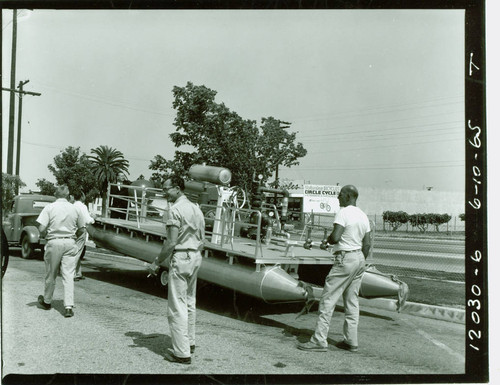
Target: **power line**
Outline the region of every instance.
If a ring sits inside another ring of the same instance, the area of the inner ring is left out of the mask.
[[[425,101],[408,103],[392,105],[386,105],[376,106],[364,108],[360,111],[359,109],[342,110],[344,111],[335,112],[331,114],[326,114],[318,116],[293,118],[289,118],[288,120],[299,120],[301,121],[309,119],[323,119],[331,117],[337,117],[347,115],[347,117],[352,116],[351,114],[355,114],[354,116],[358,116],[363,113],[368,114],[372,111],[375,111],[375,113],[385,113],[399,111],[405,111],[409,109],[416,109],[418,105],[431,103],[435,101],[456,98],[460,98],[461,100],[454,102],[449,102],[436,105],[421,107],[424,108],[430,108],[461,103],[464,103],[464,96],[456,96],[454,97],[445,97],[434,99],[430,99]],[[412,108],[405,108],[412,106],[416,106]],[[389,110],[387,111],[381,111],[383,110]]]
[[[456,115],[460,113],[463,115],[463,111],[452,111],[448,112],[415,117],[410,117],[402,119],[389,120],[371,121],[363,123],[357,124],[353,124],[349,125],[339,124],[342,128],[351,127],[361,127],[370,126],[368,127],[379,125],[393,123],[410,121],[414,121],[422,119],[425,119],[452,114]],[[309,128],[307,133],[314,133],[318,131],[324,131],[326,128]],[[368,131],[359,131],[362,132],[370,132]]]
[[[310,170],[319,171],[366,171],[377,170],[400,169],[408,169],[431,168],[445,168],[460,167],[464,168],[466,164],[460,164],[456,165],[426,165],[404,166],[400,166],[374,167],[342,167],[320,168],[310,168],[300,167],[300,171],[306,171]]]
[[[166,113],[153,110],[150,110],[133,106],[123,103],[110,101],[102,98],[93,96],[89,96],[73,92],[60,89],[56,87],[45,85],[43,83],[39,83],[44,87],[55,90],[59,93],[91,101],[109,105],[122,108],[148,113],[165,116],[171,117],[175,114],[170,113]]]
[[[439,144],[440,141],[434,141],[417,142],[397,144],[397,145],[378,146],[374,146],[358,148],[341,148],[333,150],[331,149],[327,151],[315,151],[310,155],[317,155],[326,153],[330,154],[342,152],[354,152],[362,150],[376,150],[388,148],[396,149],[400,147],[409,146],[413,146],[423,144],[428,144],[432,143],[435,144]],[[449,139],[445,142],[459,141],[463,142],[465,139]],[[309,152],[308,155],[309,157]]]
[[[369,142],[380,141],[385,141],[389,140],[394,141],[395,145],[398,145],[400,140],[406,140],[423,137],[427,137],[432,136],[424,132],[420,134],[417,132],[413,132],[411,138],[403,133],[393,134],[395,135],[389,134],[375,136],[371,136],[364,138],[350,138],[330,139],[329,141],[323,140],[309,141],[304,141],[304,144],[323,143],[327,144],[348,143],[357,143],[371,141]],[[456,135],[460,135],[464,138],[464,133],[454,131],[456,132],[447,132],[439,133],[437,132],[432,135],[434,137],[446,135],[447,136]]]
[[[69,145],[67,146],[58,146],[47,144],[39,143],[35,143],[23,140],[21,142],[24,144],[40,147],[45,148],[50,148],[57,149],[61,151],[65,150]],[[131,157],[127,156],[126,159],[129,160],[129,159],[141,161],[150,161],[154,159],[148,159],[135,157]],[[85,149],[81,149],[83,153],[90,153],[90,149],[89,151],[85,151]]]
[[[381,130],[356,131],[342,132],[336,131],[336,128],[328,128],[324,130],[330,132],[319,135],[308,135],[309,138],[317,138],[315,137],[321,138],[333,136],[347,135],[360,134],[372,133],[376,133],[380,134]],[[446,122],[438,122],[434,123],[422,124],[390,128],[386,130],[382,130],[385,132],[389,131],[404,130],[408,129],[417,128],[437,126],[445,124],[464,124],[464,121],[448,121]],[[356,127],[355,125],[350,127]],[[305,139],[304,142],[308,142]]]

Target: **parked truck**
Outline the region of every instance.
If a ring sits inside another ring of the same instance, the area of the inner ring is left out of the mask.
[[[43,250],[46,240],[40,234],[37,226],[36,219],[44,207],[57,199],[53,196],[42,195],[34,194],[22,194],[14,197],[10,206],[5,216],[2,220],[2,227],[5,233],[9,246],[21,246],[21,258],[33,258],[35,254],[35,249],[40,249],[43,254]]]

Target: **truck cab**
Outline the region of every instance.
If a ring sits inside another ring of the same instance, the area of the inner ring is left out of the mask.
[[[57,199],[53,196],[31,194],[22,194],[14,197],[7,213],[2,221],[2,226],[6,236],[9,246],[21,246],[21,256],[24,258],[33,258],[36,249],[43,249],[43,245],[46,243],[45,239],[41,238],[36,220],[43,208]]]

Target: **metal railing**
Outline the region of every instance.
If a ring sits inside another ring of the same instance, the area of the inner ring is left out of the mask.
[[[124,219],[128,221],[134,221],[138,228],[141,228],[141,224],[148,221],[162,222],[162,212],[164,207],[155,206],[152,201],[156,200],[165,201],[165,208],[168,202],[162,196],[162,190],[157,188],[146,188],[139,186],[111,184],[108,185],[108,192],[106,200],[106,209],[105,218],[115,218]],[[111,194],[111,187],[120,187],[124,194]]]
[[[248,242],[247,245],[253,245],[253,256],[255,259],[264,257],[262,246],[264,240],[261,233],[262,214],[259,210],[243,209],[231,206],[201,205],[200,207],[205,214],[206,228],[206,236],[213,244],[230,250],[234,250],[235,242],[236,237],[241,240],[243,237],[240,231],[244,230],[247,234],[252,234],[250,238],[256,242]],[[252,221],[251,218],[257,219]]]

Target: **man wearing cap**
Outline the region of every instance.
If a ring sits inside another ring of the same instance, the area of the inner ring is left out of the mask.
[[[341,208],[335,218],[333,231],[328,238],[328,243],[335,245],[334,258],[334,263],[326,278],[319,306],[319,316],[314,334],[307,343],[300,343],[297,348],[307,351],[326,352],[328,345],[327,339],[330,323],[336,304],[342,294],[344,303],[345,315],[343,330],[343,340],[335,344],[338,348],[354,352],[358,351],[358,343],[357,332],[359,317],[359,302],[358,297],[362,276],[365,269],[365,260],[369,253],[371,245],[370,230],[370,224],[368,218],[364,212],[356,206],[358,191],[354,185],[346,185],[341,190],[338,197]]]
[[[74,299],[74,282],[73,280],[75,268],[76,248],[76,237],[82,234],[85,223],[84,219],[74,205],[68,201],[69,191],[66,185],[57,186],[55,193],[56,201],[44,207],[42,211],[36,220],[39,224],[39,229],[41,236],[45,235],[47,242],[44,255],[45,266],[46,272],[44,294],[38,297],[38,302],[44,310],[50,310],[57,276],[60,270],[61,273],[64,291],[64,297],[65,317],[71,317],[75,314],[73,313]]]
[[[168,275],[168,308],[167,313],[171,334],[173,353],[165,358],[169,361],[184,364],[191,364],[191,354],[194,353],[195,345],[196,290],[197,276],[202,260],[201,251],[203,247],[205,223],[203,214],[198,206],[190,201],[184,194],[184,180],[179,176],[175,175],[166,180],[162,188],[168,201],[172,203],[165,213],[166,235],[166,240],[159,255],[148,268],[150,273],[156,275],[160,265],[166,260],[169,268]]]

